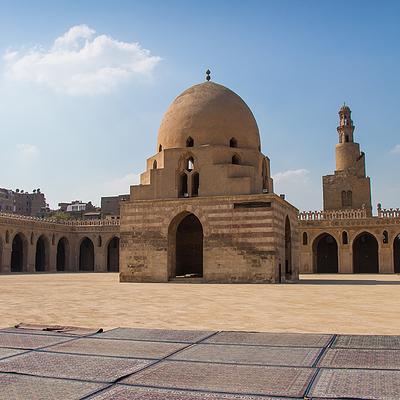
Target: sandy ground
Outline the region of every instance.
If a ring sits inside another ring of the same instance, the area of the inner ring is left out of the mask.
[[[256,285],[184,284],[180,283],[148,284],[118,283],[118,274],[102,274],[80,273],[73,274],[0,275],[0,327],[10,326],[20,322],[98,327],[108,329],[119,326],[152,328],[300,332],[383,334],[400,334],[400,275],[304,275],[300,284],[270,285]]]

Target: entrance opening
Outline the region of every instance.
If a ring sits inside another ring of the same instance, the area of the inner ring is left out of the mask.
[[[396,237],[394,240],[394,272],[396,273],[400,273],[400,234],[396,236]]]
[[[286,217],[285,224],[285,272],[288,276],[292,273],[292,266],[291,247],[291,231],[290,222],[288,217]]]
[[[81,243],[80,247],[79,264],[79,270],[82,271],[94,271],[94,247],[93,243],[89,238],[85,238]]]
[[[187,214],[177,225],[177,227],[173,221],[169,231],[169,248],[172,266],[171,277],[203,277],[203,229],[200,220],[193,214]]]
[[[66,238],[61,238],[58,242],[57,246],[57,250],[56,267],[57,271],[65,271],[67,266],[67,251],[68,243]]]
[[[46,270],[48,266],[48,246],[46,246],[46,239],[44,236],[40,236],[37,241],[36,246],[35,265],[35,269],[37,272],[41,272]]]
[[[318,273],[338,273],[338,247],[337,243],[335,239],[332,235],[325,233],[320,236],[315,240],[314,245],[314,254],[315,266],[314,270]]]
[[[358,236],[355,240],[353,244],[353,265],[354,273],[379,273],[378,243],[376,239],[372,234],[365,232]]]
[[[187,173],[182,173],[179,178],[180,179],[179,188],[179,197],[188,197],[188,176],[185,174]]]
[[[107,252],[107,271],[110,272],[118,272],[119,270],[119,237],[115,237],[109,242]]]
[[[11,264],[11,272],[21,272],[24,270],[26,257],[25,250],[24,242],[20,234],[17,234],[14,238],[12,243]]]

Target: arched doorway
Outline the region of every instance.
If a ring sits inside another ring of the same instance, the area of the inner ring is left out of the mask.
[[[393,248],[394,254],[394,272],[396,273],[400,273],[400,234],[395,237],[394,242]]]
[[[107,271],[110,272],[118,272],[119,270],[119,241],[120,241],[118,237],[113,237],[110,241],[108,245],[107,252]]]
[[[291,231],[290,222],[288,217],[286,217],[285,224],[285,273],[289,276],[292,272],[292,264],[291,245]]]
[[[68,242],[66,238],[61,238],[58,242],[57,247],[56,268],[57,271],[64,271],[67,269],[69,253],[69,246]]]
[[[315,239],[313,248],[314,258],[314,262],[315,264],[314,269],[316,273],[338,273],[338,247],[336,239],[332,235],[325,233]]]
[[[203,229],[200,220],[194,214],[188,213],[177,216],[171,223],[168,235],[169,243],[168,248],[170,263],[170,277],[203,277]]]
[[[355,239],[353,243],[353,269],[354,273],[379,273],[378,241],[376,239],[373,235],[367,232],[364,232]]]
[[[48,270],[48,262],[49,258],[48,249],[48,243],[46,238],[43,235],[38,238],[36,245],[35,264],[35,271],[39,272],[46,271],[47,268]]]
[[[82,271],[94,271],[94,247],[93,242],[87,237],[82,240],[80,247],[79,260],[79,270]]]
[[[24,240],[21,234],[16,234],[14,238],[12,243],[11,262],[11,272],[21,272],[25,270],[26,260],[26,248]]]

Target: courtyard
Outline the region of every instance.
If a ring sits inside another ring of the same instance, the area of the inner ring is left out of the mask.
[[[12,326],[19,322],[55,325],[67,325],[109,329],[120,327],[205,330],[221,331],[233,330],[270,332],[361,334],[400,335],[400,304],[399,297],[400,275],[302,275],[299,284],[264,285],[260,284],[215,284],[155,283],[142,284],[132,283],[119,283],[117,273],[43,274],[0,275],[0,327]]]

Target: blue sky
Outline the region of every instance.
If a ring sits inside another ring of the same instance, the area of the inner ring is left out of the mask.
[[[204,71],[210,67],[213,80],[236,91],[252,109],[260,128],[263,152],[270,157],[276,193],[286,193],[287,199],[300,209],[320,209],[322,205],[321,175],[334,172],[334,149],[337,139],[338,109],[344,101],[352,107],[356,139],[366,153],[367,171],[372,181],[373,203],[382,202],[385,207],[400,206],[400,114],[398,110],[400,102],[400,1],[217,1],[213,2],[177,1],[0,1],[0,159],[0,187],[26,189],[41,188],[53,208],[58,202],[81,199],[99,204],[101,196],[129,192],[129,184],[137,182],[137,175],[145,169],[145,159],[155,153],[157,130],[163,114],[174,97],[190,86],[204,80]]]

